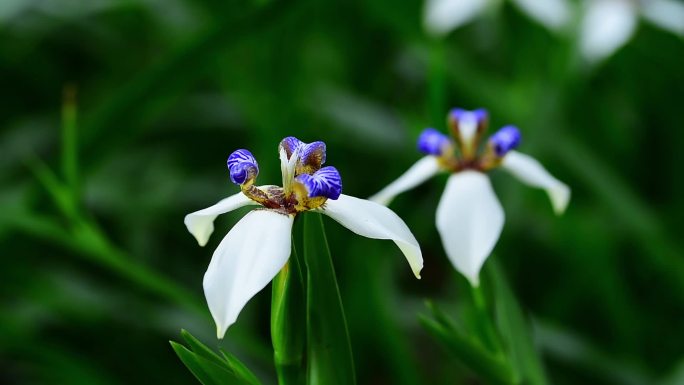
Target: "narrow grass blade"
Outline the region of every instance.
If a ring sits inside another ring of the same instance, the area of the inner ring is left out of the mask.
[[[480,378],[491,384],[509,385],[518,383],[511,369],[501,356],[496,356],[490,352],[480,343],[458,330],[445,314],[438,309],[434,304],[428,302],[428,306],[432,313],[431,317],[424,315],[420,315],[420,321],[423,327],[438,341],[444,345],[447,349]]]
[[[351,385],[356,383],[350,341],[339,290],[321,216],[317,214],[304,214],[303,218],[304,230],[304,259],[307,270],[307,322],[308,352],[307,385]]]
[[[181,360],[186,366],[201,383],[205,385],[262,385],[256,377],[245,365],[232,355],[222,351],[220,356],[186,331],[182,329],[181,334],[190,349],[182,345],[172,341],[170,342],[172,347]]]
[[[504,343],[508,349],[509,359],[516,371],[521,377],[522,383],[533,385],[546,385],[548,382],[539,354],[534,346],[528,323],[503,273],[495,261],[490,261],[488,270],[495,294],[496,322]]]

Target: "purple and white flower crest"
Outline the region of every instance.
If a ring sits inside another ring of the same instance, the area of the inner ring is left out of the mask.
[[[311,175],[307,174],[303,174],[296,177],[296,180],[302,184],[306,189],[310,198],[318,197],[322,196],[334,200],[338,199],[342,190],[341,177],[337,169],[331,166],[325,166]]]
[[[294,137],[290,136],[285,138],[280,142],[279,147],[285,151],[288,161],[295,153],[298,158],[297,162],[298,174],[310,174],[318,170],[326,161],[326,144],[321,141],[317,141],[310,143],[305,143]]]
[[[488,145],[480,150],[480,144],[483,134],[487,130],[489,118],[487,110],[482,108],[470,111],[460,108],[453,108],[448,112],[447,121],[452,138],[433,128],[426,128],[420,135],[417,141],[417,147],[420,152],[437,157],[440,168],[451,172],[457,172],[469,169],[480,171],[488,171],[496,167],[500,166],[506,154],[517,147],[521,140],[521,135],[517,127],[510,125],[503,127],[489,138]]]
[[[326,145],[321,140],[306,144],[295,137],[290,136],[283,139],[279,144],[279,150],[281,154],[281,169],[283,173],[283,187],[272,186],[258,187],[253,185],[259,171],[257,162],[253,155],[246,149],[238,149],[230,155],[227,162],[232,182],[241,186],[243,193],[253,200],[266,207],[280,209],[284,212],[291,214],[312,209],[323,205],[326,199],[337,200],[342,192],[341,176],[335,167],[322,167],[326,160]]]
[[[295,151],[304,145],[304,143],[295,137],[290,136],[285,138],[280,142],[279,147],[284,149],[286,152],[288,160]]]

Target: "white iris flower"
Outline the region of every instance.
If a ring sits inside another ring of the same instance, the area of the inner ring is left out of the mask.
[[[483,151],[478,151],[480,141],[487,127],[488,118],[486,110],[467,111],[454,108],[450,113],[448,119],[453,139],[431,128],[426,129],[418,139],[418,149],[428,155],[415,163],[406,173],[369,199],[387,205],[396,195],[415,187],[441,171],[452,172],[437,208],[436,225],[446,252],[454,267],[466,277],[474,287],[479,285],[479,271],[494,247],[500,235],[504,222],[504,212],[493,190],[486,172],[500,165],[526,184],[546,190],[556,213],[563,213],[569,201],[570,188],[549,174],[538,161],[531,157],[512,150],[520,143],[520,131],[514,126],[505,126],[490,137]]]
[[[427,0],[425,4],[424,23],[426,30],[434,36],[442,36],[469,22],[487,10],[501,5],[503,0]],[[572,14],[570,5],[567,0],[511,0],[518,8],[531,18],[551,30],[559,30],[567,26]]]
[[[628,42],[635,33],[640,15],[647,21],[660,28],[684,38],[684,4],[675,0],[587,0],[584,4],[580,27],[580,48],[583,56],[589,61],[596,62],[607,58]]]
[[[590,62],[598,62],[609,57],[629,41],[636,31],[640,17],[659,28],[672,33],[680,37],[684,37],[684,4],[677,0],[584,0],[577,6],[567,0],[511,0],[520,10],[550,30],[560,31],[571,25],[573,19],[579,19],[578,29],[579,49],[582,56]],[[443,36],[474,19],[488,10],[500,6],[504,0],[425,0],[424,24],[426,29],[433,36]]]
[[[214,252],[203,281],[204,290],[210,311],[216,324],[218,338],[222,338],[228,327],[235,322],[240,312],[249,300],[272,280],[287,262],[291,252],[291,230],[295,216],[305,211],[313,211],[327,215],[355,233],[369,238],[393,240],[406,257],[415,276],[419,278],[423,263],[422,254],[417,241],[406,225],[393,211],[377,203],[342,194],[341,177],[334,167],[322,167],[326,159],[326,147],[322,141],[306,144],[293,137],[287,137],[280,143],[279,150],[283,180],[283,186],[254,186],[259,170],[256,160],[248,150],[237,150],[228,157],[228,166],[233,183],[240,185],[242,192],[224,199],[211,207],[186,215],[184,223],[201,247],[205,245],[214,230],[213,222],[218,215],[249,205],[258,205],[262,207],[246,214],[227,234]]]

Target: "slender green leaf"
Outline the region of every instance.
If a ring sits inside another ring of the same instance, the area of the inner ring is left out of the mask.
[[[333,265],[325,234],[321,216],[309,214],[303,216],[304,230],[304,259],[307,269],[307,314],[308,360],[307,383],[311,385],[347,385],[356,383],[349,336],[339,290]]]
[[[38,181],[46,190],[49,193],[55,204],[66,216],[72,219],[77,217],[77,210],[74,202],[71,198],[69,189],[52,170],[52,169],[39,158],[36,156],[32,156],[27,161],[27,165]]]
[[[239,378],[227,368],[221,366],[210,360],[200,356],[179,344],[171,341],[171,344],[174,350],[184,364],[203,385],[250,385],[250,383]]]
[[[305,302],[302,279],[302,273],[294,244],[292,253],[289,261],[274,279],[272,285],[271,326],[271,335],[274,351],[274,361],[280,385],[303,383],[305,371],[304,366],[304,353],[306,337]]]
[[[204,384],[233,384],[260,385],[261,383],[251,371],[241,362],[234,356],[221,350],[222,356],[216,353],[185,330],[181,330],[181,335],[188,345],[190,349],[171,341],[172,346],[180,358],[196,377]]]
[[[501,356],[497,356],[485,349],[484,346],[458,330],[445,314],[434,305],[428,302],[428,306],[432,313],[432,318],[422,315],[419,318],[422,325],[433,337],[441,343],[464,364],[482,379],[493,384],[515,384],[517,383],[511,369]]]
[[[511,363],[525,384],[538,385],[544,385],[548,384],[541,360],[533,342],[528,323],[503,274],[493,259],[489,264],[490,281],[493,283],[496,303],[496,320],[498,328],[504,342],[507,346]]]
[[[495,329],[493,318],[493,314],[488,306],[488,302],[483,291],[482,285],[475,287],[470,287],[473,299],[473,304],[476,311],[477,321],[476,328],[482,342],[489,350],[498,355],[502,353],[502,349],[500,339]]]
[[[248,383],[252,385],[261,385],[261,383],[254,373],[250,370],[239,360],[232,354],[221,349],[221,353],[226,363],[233,372],[239,377]]]
[[[186,342],[192,352],[219,365],[226,365],[223,359],[213,351],[197,339],[184,329],[181,329],[181,336]]]

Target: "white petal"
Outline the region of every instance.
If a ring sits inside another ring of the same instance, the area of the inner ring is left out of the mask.
[[[670,0],[651,0],[643,4],[643,14],[644,18],[661,28],[683,37],[684,37],[684,4],[678,1]]]
[[[218,338],[222,338],[228,327],[234,323],[239,313],[250,299],[267,285],[287,262],[291,251],[291,232],[293,217],[268,210],[256,210],[249,213],[237,223],[223,239],[214,253],[203,280],[204,292],[212,315],[216,324]]]
[[[529,16],[548,28],[554,30],[558,30],[566,26],[570,19],[571,14],[570,5],[567,0],[514,0],[514,3],[524,12]]]
[[[502,166],[523,182],[531,186],[545,189],[550,198],[555,212],[559,215],[563,213],[568,205],[571,193],[570,189],[567,185],[553,177],[537,160],[527,155],[515,151],[511,151],[504,157]]]
[[[200,246],[205,246],[214,229],[213,222],[218,215],[231,211],[244,206],[256,203],[243,194],[239,193],[222,200],[210,207],[192,213],[185,216],[184,222],[188,230],[195,238]]]
[[[433,156],[426,156],[418,161],[396,180],[368,199],[383,205],[387,205],[393,200],[396,195],[413,188],[435,175],[440,169],[437,158]]]
[[[454,29],[468,22],[484,10],[488,4],[490,0],[426,0],[425,19],[424,21],[426,30],[430,33],[436,36],[446,35]]]
[[[472,111],[466,111],[462,116],[459,121],[459,133],[464,145],[471,149],[472,153],[474,145],[474,140],[477,132],[478,124],[478,119],[476,114]]]
[[[292,185],[294,182],[295,170],[297,162],[299,158],[299,154],[300,148],[295,148],[288,160],[287,154],[284,148],[280,148],[279,153],[281,168],[283,187],[285,191],[292,191]]]
[[[438,205],[436,217],[436,223],[447,255],[456,269],[460,272],[476,287],[479,283],[479,272],[486,259],[492,251],[502,230],[504,222],[504,212],[491,186],[489,179],[485,174],[474,171],[462,171],[449,177],[446,188]]]
[[[626,43],[633,34],[636,27],[637,18],[635,6],[628,0],[592,0],[588,2],[581,26],[580,47],[583,54],[589,61],[598,61],[609,56]]]
[[[377,203],[367,200],[357,198],[342,194],[337,200],[328,200],[323,209],[316,209],[329,216],[342,225],[357,234],[374,239],[388,239],[394,241],[406,257],[415,276],[419,279],[423,264],[422,254],[418,242],[402,219],[390,209]]]

